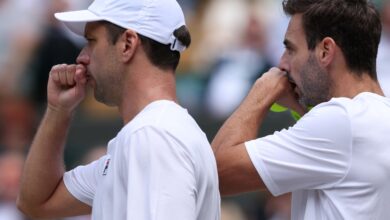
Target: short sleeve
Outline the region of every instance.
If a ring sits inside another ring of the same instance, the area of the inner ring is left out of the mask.
[[[250,141],[245,143],[247,151],[254,165],[266,186],[273,195],[280,195],[289,192],[305,189],[322,189],[330,187],[342,179],[346,174],[349,168],[350,164],[352,140],[352,134],[350,122],[346,109],[340,104],[336,102],[329,102],[315,107],[292,127],[262,138]]]
[[[67,189],[74,197],[82,202],[88,204],[86,205],[92,206],[94,196],[98,181],[99,171],[103,170],[104,164],[108,157],[108,154],[95,161],[87,165],[83,166],[79,166],[74,169],[69,171],[64,174],[64,183]]]
[[[127,189],[128,193],[127,206],[127,219],[148,219],[171,220],[196,220],[196,184],[194,170],[194,165],[186,145],[169,133],[158,128],[152,127],[143,127],[132,134],[127,142],[128,146],[126,149],[129,151],[124,153],[128,162],[128,182]]]

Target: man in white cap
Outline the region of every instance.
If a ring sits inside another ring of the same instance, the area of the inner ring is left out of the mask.
[[[220,218],[220,200],[215,158],[205,135],[187,112],[176,103],[175,80],[174,72],[179,61],[180,54],[190,43],[190,36],[186,28],[183,13],[176,0],[96,0],[86,10],[54,14],[56,18],[64,22],[73,32],[84,35],[88,42],[81,52],[75,65],[58,65],[53,67],[50,73],[48,85],[48,108],[31,147],[25,167],[18,202],[19,208],[33,218],[47,218],[72,216],[92,213],[92,219],[123,220],[159,219],[164,220],[215,220]],[[85,89],[87,85],[93,86],[95,98],[102,103],[112,106],[117,106],[125,125],[115,138],[108,143],[108,154],[86,166],[80,166],[68,172],[64,172],[63,153],[67,132],[75,109],[85,96]]]

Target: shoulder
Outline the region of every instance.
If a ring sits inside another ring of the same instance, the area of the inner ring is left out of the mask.
[[[165,100],[159,100],[151,103],[145,107],[142,111],[138,113],[134,119],[127,124],[126,123],[125,127],[121,130],[128,134],[133,133],[145,127],[153,127],[157,129],[164,130],[168,130],[171,128],[179,126],[180,127],[187,127],[192,125],[190,124],[196,124],[192,117],[188,114],[187,110],[183,108],[174,102]]]
[[[160,100],[152,103],[147,106],[130,122],[119,132],[118,137],[123,136],[134,136],[139,135],[146,131],[152,132],[156,134],[164,135],[171,138],[176,139],[186,145],[192,145],[196,142],[203,141],[201,142],[207,141],[207,137],[195,121],[188,112],[188,111],[172,101]]]
[[[313,122],[311,123],[319,122],[323,125],[327,125],[332,126],[335,130],[339,126],[354,124],[358,121],[365,121],[369,118],[371,119],[381,117],[381,115],[386,115],[390,113],[390,99],[373,93],[364,92],[359,94],[353,98],[347,98],[343,97],[337,98],[333,98],[329,101],[318,105],[315,107],[304,116],[303,115],[302,120],[298,121],[297,125],[308,122]]]
[[[353,135],[352,130],[352,121],[350,112],[351,104],[352,106],[351,100],[340,98],[342,99],[333,99],[325,103],[319,104],[313,108],[307,113],[293,126],[288,129],[285,129],[279,132],[275,132],[273,136],[265,137],[265,140],[270,139],[284,143],[286,142],[292,144],[305,145],[309,145],[316,148],[321,148],[325,146],[333,148],[343,146],[342,148],[349,149],[351,144]]]
[[[350,127],[350,108],[354,105],[352,100],[345,98],[337,98],[324,103],[322,103],[314,107],[299,120],[294,127],[299,128],[303,126],[308,127],[315,130],[319,129],[322,131],[333,130],[339,128],[346,128]]]

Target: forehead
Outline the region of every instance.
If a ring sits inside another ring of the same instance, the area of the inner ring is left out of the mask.
[[[85,27],[84,35],[86,36],[94,34],[94,35],[96,34],[105,33],[106,31],[106,29],[103,23],[99,22],[88,22]]]
[[[285,36],[285,40],[289,41],[288,42],[298,46],[302,46],[307,45],[306,40],[306,38],[302,23],[302,15],[300,14],[296,14],[291,17]]]

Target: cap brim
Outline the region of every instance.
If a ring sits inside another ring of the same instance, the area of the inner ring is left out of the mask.
[[[84,36],[84,32],[85,26],[87,22],[99,21],[103,19],[88,10],[81,10],[79,11],[64,12],[56,13],[54,14],[55,18],[61,21],[73,32],[79,35]]]

